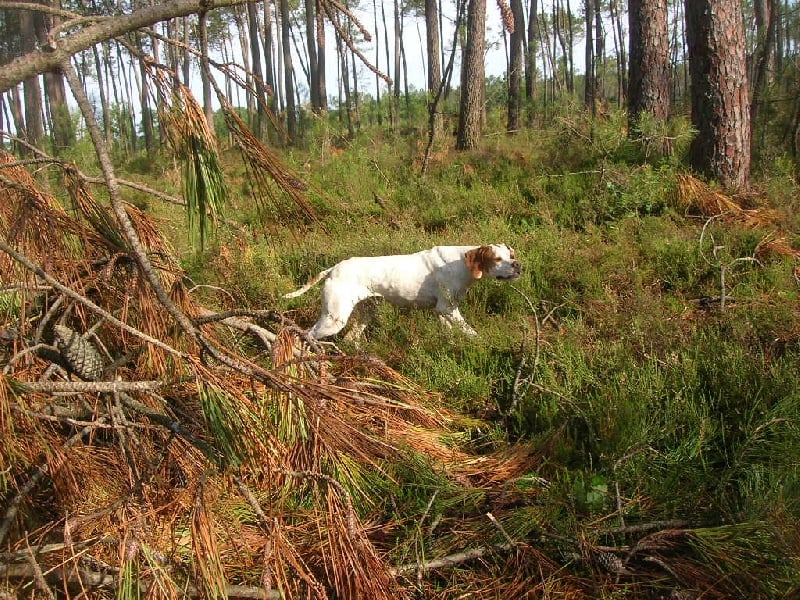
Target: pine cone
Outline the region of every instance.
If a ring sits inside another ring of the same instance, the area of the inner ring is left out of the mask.
[[[623,562],[618,556],[610,552],[601,552],[596,555],[595,559],[599,567],[610,573],[619,574],[627,572]]]
[[[88,381],[94,381],[101,378],[104,370],[104,362],[98,350],[89,342],[83,338],[75,331],[63,325],[55,325],[54,330],[54,344],[59,351],[68,368],[81,378]]]

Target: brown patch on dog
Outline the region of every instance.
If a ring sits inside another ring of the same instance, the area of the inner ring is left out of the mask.
[[[492,246],[485,245],[466,252],[465,257],[465,262],[472,273],[475,279],[479,279],[494,265],[495,255]]]

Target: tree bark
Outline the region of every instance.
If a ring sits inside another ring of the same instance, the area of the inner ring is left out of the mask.
[[[45,98],[46,100],[48,121],[55,153],[59,154],[61,150],[71,147],[74,143],[75,137],[67,102],[66,89],[63,75],[60,69],[56,69],[44,73]],[[41,13],[33,14],[33,20],[37,39],[40,47],[45,47],[49,42],[48,37],[49,31],[61,20],[58,16]],[[46,4],[46,0],[41,3]]]
[[[470,149],[478,146],[482,131],[485,69],[484,64],[486,0],[469,0],[467,22],[467,41],[463,58],[459,120],[456,147],[460,150]]]
[[[538,0],[530,0],[529,18],[527,32],[527,47],[525,57],[525,74],[526,96],[531,106],[536,92],[537,72],[536,64],[538,49]]]
[[[44,126],[42,118],[42,96],[40,80],[37,72],[27,72],[23,82],[24,112],[24,120],[25,128],[23,137],[30,144],[38,146],[44,136]],[[20,18],[20,27],[22,35],[21,49],[23,53],[35,51],[36,37],[34,18],[35,14],[29,11],[22,11]],[[3,72],[9,67],[4,67]]]
[[[754,52],[750,117],[751,127],[755,129],[761,106],[761,98],[766,85],[768,67],[775,37],[776,25],[776,13],[773,0],[754,0],[754,12],[756,28],[756,46]],[[754,151],[756,136],[751,134],[751,153]]]
[[[523,53],[523,44],[525,32],[524,18],[522,0],[510,0],[510,7],[514,20],[514,29],[510,35],[510,44],[508,78],[507,133],[513,134],[519,131],[521,124],[521,112],[522,78],[524,58]]]
[[[585,0],[585,24],[586,30],[585,53],[585,79],[584,102],[585,107],[591,110],[593,115],[595,110],[596,88],[594,50],[593,34],[594,24],[594,0]]]
[[[281,28],[282,45],[284,50],[283,60],[284,66],[284,77],[286,96],[286,126],[290,145],[296,141],[297,129],[297,124],[295,96],[295,89],[291,49],[291,17],[288,0],[280,0]]]
[[[325,26],[322,7],[319,0],[316,0],[316,29],[317,57],[318,67],[317,71],[318,81],[318,91],[321,110],[326,111],[328,106],[327,96],[326,73],[326,43]]]
[[[631,134],[635,131],[641,114],[646,113],[653,116],[657,121],[664,121],[669,117],[670,97],[670,66],[669,57],[667,0],[628,0],[629,14],[630,56],[628,101],[628,114]]]
[[[262,67],[260,37],[257,7],[255,2],[247,2],[247,8],[248,36],[251,60],[251,71],[253,78],[256,94],[256,107],[252,128],[254,133],[259,139],[263,139],[263,129],[266,118],[266,108],[265,104],[266,98]]]
[[[439,93],[439,88],[442,84],[441,46],[438,0],[425,0],[426,49],[428,64],[427,80],[428,94],[428,111],[435,111],[435,100]],[[434,115],[430,121],[431,135],[435,137],[441,128],[443,120],[440,115]]]
[[[750,106],[742,12],[739,0],[687,0],[685,7],[691,83],[692,121],[698,132],[690,149],[691,164],[698,171],[719,181],[723,187],[733,190],[745,190],[749,184],[750,166]]]

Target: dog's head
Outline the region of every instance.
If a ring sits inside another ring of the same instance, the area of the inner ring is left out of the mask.
[[[514,250],[505,244],[482,245],[465,253],[465,262],[475,278],[479,279],[484,276],[500,280],[513,280],[519,278],[521,273],[521,264],[516,258]]]

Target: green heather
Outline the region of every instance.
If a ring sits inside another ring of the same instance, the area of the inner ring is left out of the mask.
[[[751,221],[707,212],[700,201],[686,204],[688,181],[711,194],[715,184],[690,180],[681,163],[692,134],[685,122],[671,122],[664,131],[649,131],[647,144],[628,140],[624,115],[617,112],[593,124],[567,110],[516,136],[488,134],[478,152],[454,153],[449,139],[437,143],[427,174],[420,174],[425,129],[395,137],[366,124],[353,141],[333,141],[322,127],[284,158],[307,178],[316,221],[270,220],[270,208],[258,210],[249,192],[246,174],[232,150],[223,156],[234,201],[225,216],[251,225],[254,235],[244,242],[237,230],[222,226],[203,252],[184,248],[185,266],[196,282],[220,285],[247,307],[277,309],[306,328],[317,318],[319,288],[292,302],[281,298],[321,270],[348,256],[411,252],[435,245],[505,242],[515,248],[525,270],[515,284],[479,281],[465,299],[461,311],[481,336],[474,340],[442,328],[431,311],[400,310],[382,302],[360,348],[339,337],[333,340],[342,351],[376,355],[421,387],[437,393],[440,404],[461,416],[452,428],[453,445],[477,455],[525,444],[536,458],[527,476],[508,485],[517,507],[502,525],[512,539],[529,541],[596,597],[669,597],[670,591],[693,590],[695,597],[783,598],[800,590],[800,540],[795,523],[800,514],[800,313],[798,185],[784,156],[763,157],[751,196],[731,199],[754,211]],[[363,472],[363,486],[408,528],[390,534],[397,563],[437,556],[449,543],[429,530],[433,520],[473,519],[507,500],[457,485],[414,452],[387,467],[388,479]],[[591,549],[610,547],[633,569],[652,573],[648,578],[620,577],[597,570]],[[458,590],[457,575],[443,574],[428,590]],[[689,540],[660,522],[694,530]],[[545,580],[539,592],[549,598]]]

